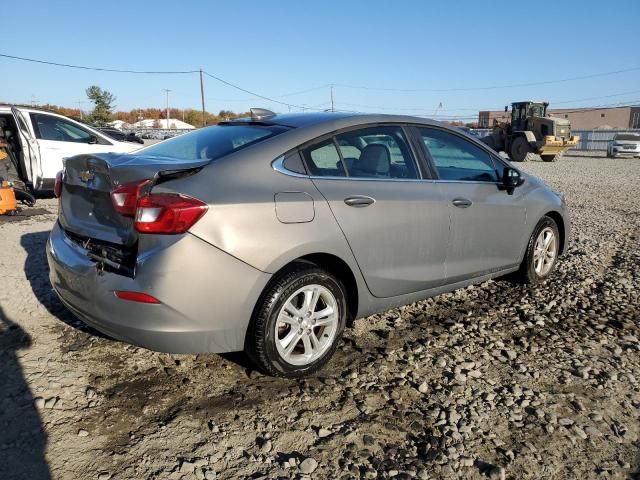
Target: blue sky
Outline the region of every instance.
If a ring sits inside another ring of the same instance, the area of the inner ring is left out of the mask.
[[[555,107],[590,106],[640,100],[640,69],[623,73],[543,85],[472,90],[476,88],[542,82],[640,67],[639,29],[640,1],[571,1],[543,3],[537,12],[532,2],[464,1],[437,2],[417,1],[255,1],[223,2],[201,1],[54,2],[34,0],[27,2],[7,2],[3,9],[1,53],[71,64],[136,70],[182,70],[203,69],[250,90],[298,106],[329,108],[329,85],[333,83],[336,109],[432,115],[442,101],[438,114],[475,117],[478,109],[499,108],[512,101],[534,98],[549,99]],[[0,101],[28,103],[32,100],[77,107],[86,87],[94,83],[116,94],[118,110],[165,105],[164,87],[173,90],[170,97],[171,106],[200,108],[198,75],[136,75],[87,71],[32,64],[0,58]],[[244,110],[255,105],[287,112],[288,107],[260,99],[205,78],[207,111]],[[311,89],[303,94],[281,96]],[[379,89],[420,90],[416,91],[374,90]]]

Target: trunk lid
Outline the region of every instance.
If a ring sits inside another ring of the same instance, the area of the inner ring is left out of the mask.
[[[134,226],[134,219],[120,215],[113,206],[110,194],[112,190],[129,183],[151,180],[151,185],[160,183],[167,178],[173,178],[194,173],[211,161],[207,159],[191,160],[110,153],[74,156],[65,160],[65,171],[60,202],[59,221],[63,229],[80,239],[89,239],[116,245],[128,249],[136,243],[138,236]]]

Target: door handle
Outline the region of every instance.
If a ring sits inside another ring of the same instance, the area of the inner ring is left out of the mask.
[[[461,208],[467,208],[471,206],[473,202],[471,200],[464,198],[456,198],[452,200],[452,204],[456,207]]]
[[[368,206],[375,203],[375,199],[367,196],[352,196],[344,199],[344,203],[349,206],[359,208]]]

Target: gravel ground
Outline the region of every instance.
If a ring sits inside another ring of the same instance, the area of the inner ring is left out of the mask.
[[[152,352],[106,338],[73,318],[52,294],[48,282],[44,245],[57,208],[52,200],[41,201],[36,215],[0,222],[0,307],[0,479],[83,479],[342,478],[554,478],[640,478],[640,217],[640,161],[566,157],[556,164],[532,163],[523,166],[566,194],[573,214],[573,241],[552,279],[534,289],[496,280],[357,321],[329,366],[315,377],[298,381],[268,378],[248,370],[243,355],[171,355]]]

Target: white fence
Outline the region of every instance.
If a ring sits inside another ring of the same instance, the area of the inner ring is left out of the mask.
[[[580,136],[580,142],[574,149],[579,150],[606,151],[610,142],[612,142],[617,134],[635,134],[640,135],[640,129],[635,129],[619,130],[572,130],[572,134]]]
[[[574,129],[571,134],[580,136],[580,141],[577,146],[571,150],[604,151],[606,151],[610,142],[612,142],[617,134],[635,134],[640,135],[640,129],[606,129],[608,130],[596,129],[587,130],[585,129]],[[491,133],[491,129],[470,129],[471,134],[481,138]]]

